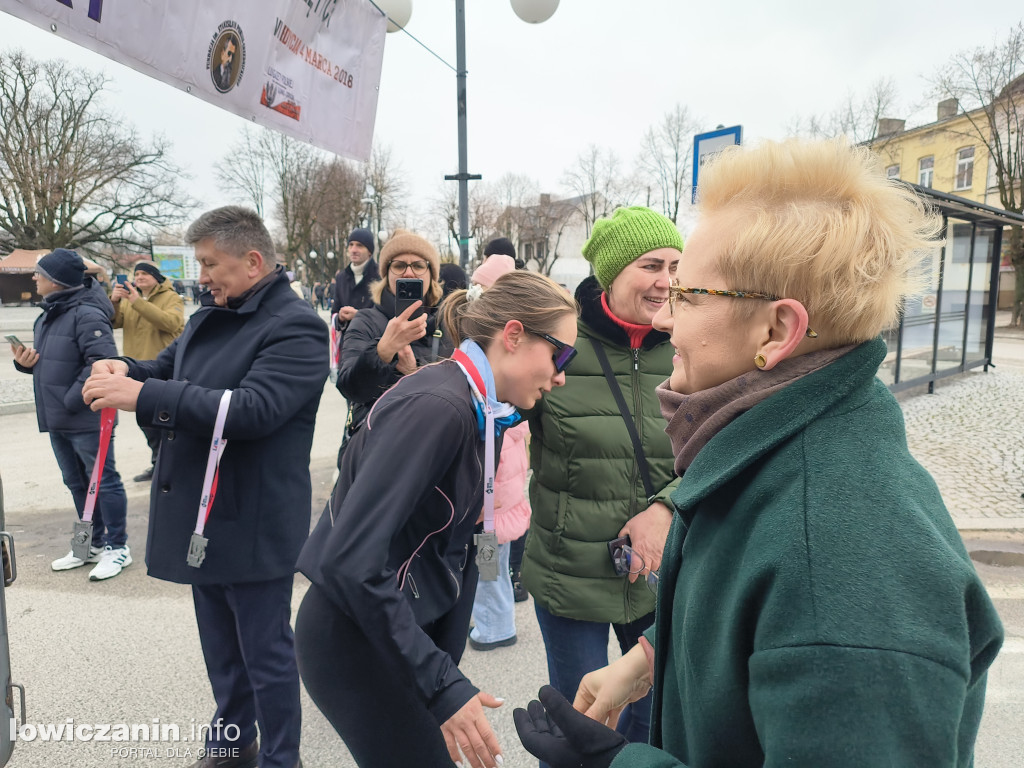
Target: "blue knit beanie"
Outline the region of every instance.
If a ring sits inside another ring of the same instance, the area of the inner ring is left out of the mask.
[[[41,257],[36,264],[36,271],[54,283],[66,287],[75,287],[83,285],[86,267],[81,257],[73,250],[59,248]]]
[[[372,256],[374,252],[374,239],[370,230],[363,228],[357,228],[352,231],[348,238],[347,243],[358,242],[366,247]]]

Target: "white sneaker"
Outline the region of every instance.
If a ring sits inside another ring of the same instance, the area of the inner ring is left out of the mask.
[[[89,563],[96,563],[100,561],[103,550],[102,548],[91,546],[89,554],[87,558],[83,560],[75,556],[73,551],[69,551],[66,555],[51,562],[51,566],[52,570],[57,571],[67,570],[79,567]]]
[[[126,567],[133,563],[128,545],[115,549],[107,545],[100,556],[98,565],[90,572],[89,577],[92,582],[106,579],[116,576]]]

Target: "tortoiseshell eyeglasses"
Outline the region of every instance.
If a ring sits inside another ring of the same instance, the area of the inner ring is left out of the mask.
[[[779,301],[782,297],[760,292],[696,288],[682,287],[674,284],[669,287],[669,296],[668,301],[670,313],[674,315],[675,303],[682,300],[685,294],[694,294],[756,299],[770,301]],[[815,338],[819,335],[808,326],[806,336],[810,338]]]

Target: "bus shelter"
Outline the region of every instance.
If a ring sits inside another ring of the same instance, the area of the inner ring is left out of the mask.
[[[924,292],[907,299],[899,324],[883,333],[889,352],[877,374],[894,392],[926,384],[930,393],[939,379],[991,364],[999,284],[999,273],[1004,227],[1024,225],[1024,216],[909,183],[913,191],[941,214],[944,222],[944,245],[935,249],[925,261],[928,284]]]

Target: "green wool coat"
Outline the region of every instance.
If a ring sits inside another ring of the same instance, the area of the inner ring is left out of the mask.
[[[650,331],[641,349],[631,349],[627,334],[601,310],[599,285],[590,277],[576,294],[582,306],[576,345],[578,353],[567,372],[565,385],[550,391],[529,415],[531,435],[531,522],[522,569],[522,583],[540,605],[556,616],[598,622],[628,623],[654,611],[654,595],[641,578],[631,585],[625,577],[615,575],[607,545],[629,519],[649,506],[630,437],[589,338],[600,340],[637,427],[657,496],[671,508],[668,496],[674,486],[673,458],[655,390],[671,373],[673,350],[665,333]]]
[[[629,745],[613,762],[614,768],[641,766],[834,768],[970,766],[984,701],[986,674],[1003,640],[1002,626],[931,477],[908,452],[901,409],[875,374],[886,348],[877,338],[783,389],[733,421],[701,450],[672,497],[678,509],[666,547],[656,623],[647,636],[656,647],[651,745]]]

